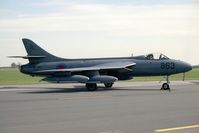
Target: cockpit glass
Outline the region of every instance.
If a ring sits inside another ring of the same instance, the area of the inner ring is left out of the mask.
[[[153,53],[146,55],[146,59],[151,60],[161,60],[170,59],[168,57],[160,53]]]

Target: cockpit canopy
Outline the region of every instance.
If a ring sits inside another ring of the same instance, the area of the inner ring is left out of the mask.
[[[168,57],[160,53],[152,53],[147,55],[146,54],[145,59],[150,60],[161,60],[170,59]]]

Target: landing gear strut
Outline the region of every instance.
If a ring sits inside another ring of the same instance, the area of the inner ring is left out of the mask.
[[[168,74],[166,78],[167,82],[168,83],[163,83],[162,86],[161,90],[169,90],[170,92],[170,85],[169,87],[170,80],[169,82],[169,78]]]
[[[95,83],[86,83],[86,86],[89,91],[93,91],[97,90],[97,84]]]

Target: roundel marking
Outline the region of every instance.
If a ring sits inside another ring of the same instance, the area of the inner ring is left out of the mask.
[[[58,64],[56,67],[56,69],[65,69],[66,67],[66,65],[64,64]]]

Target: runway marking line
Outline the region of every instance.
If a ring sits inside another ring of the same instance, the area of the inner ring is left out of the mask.
[[[190,125],[188,126],[184,126],[171,128],[159,129],[155,130],[155,132],[165,132],[174,131],[186,129],[199,128],[199,125]]]

